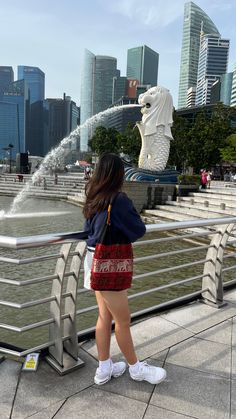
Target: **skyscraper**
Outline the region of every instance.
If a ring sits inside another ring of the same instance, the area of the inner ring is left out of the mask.
[[[157,85],[158,73],[159,54],[150,48],[145,45],[139,47],[128,49],[127,58],[127,79],[137,79],[140,85],[148,85],[155,86]]]
[[[227,73],[222,75],[220,80],[221,84],[220,99],[220,101],[224,103],[225,105],[230,106],[231,97],[232,87],[233,76],[233,72],[229,72]]]
[[[29,96],[27,83],[23,80],[12,82],[0,97],[0,114],[3,121],[0,120],[0,145],[6,146],[6,143],[10,143],[14,146],[13,151],[13,155],[17,152],[24,152],[28,150],[27,145],[29,130]]]
[[[45,94],[45,76],[44,72],[37,67],[27,66],[18,66],[18,80],[19,80],[23,79],[27,81],[28,86],[30,90],[30,104],[31,104],[37,101],[41,101],[44,100]]]
[[[29,134],[27,144],[27,150],[30,151],[30,154],[43,156],[43,147],[43,102],[45,94],[45,75],[43,71],[36,67],[28,66],[18,66],[18,79],[26,81],[29,88],[30,109],[29,122]]]
[[[114,103],[122,97],[126,95],[126,91],[127,79],[125,76],[119,76],[113,77],[113,84],[112,99],[112,103]],[[119,70],[118,73],[120,73]]]
[[[14,73],[12,67],[6,66],[0,66],[0,93],[2,93],[8,88],[9,84],[13,82],[14,80]]]
[[[233,72],[229,72],[224,74],[212,84],[211,89],[211,104],[214,104],[218,102],[222,102],[224,104],[228,106],[230,106],[231,100],[232,86],[233,76]]]
[[[186,2],[184,10],[184,18],[182,42],[181,56],[180,73],[179,89],[178,108],[182,108],[187,106],[187,95],[188,89],[197,85],[198,64],[199,58],[200,36],[202,30],[206,34],[218,35],[220,37],[218,30],[213,22],[201,8],[192,2]]]
[[[113,77],[119,77],[119,72],[117,69],[117,59],[109,56],[94,55],[91,51],[85,50],[82,73],[81,88],[81,125],[92,116],[108,108],[112,104],[113,82]],[[87,151],[88,147],[88,141],[91,136],[93,131],[93,127],[86,127],[81,130],[80,143],[80,147],[81,151]]]
[[[231,99],[230,106],[236,106],[236,63],[233,71],[232,84]]]
[[[211,87],[214,82],[227,72],[228,61],[229,47],[229,40],[223,39],[217,35],[205,34],[201,33],[200,48],[198,70],[197,84],[196,97],[196,105],[199,106],[203,105],[210,104],[211,94]]]
[[[71,101],[71,97],[64,94],[63,99],[59,98],[51,98],[44,100],[44,152],[40,155],[45,155],[53,148],[59,145],[60,141],[64,138],[68,136],[77,126],[79,113],[77,108],[75,102]],[[72,146],[67,146],[67,153],[72,149],[76,148],[76,144],[72,144]]]

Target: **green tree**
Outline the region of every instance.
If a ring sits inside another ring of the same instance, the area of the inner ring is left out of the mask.
[[[204,167],[209,167],[212,165],[219,164],[222,159],[220,149],[226,145],[227,139],[233,132],[233,127],[232,129],[230,117],[232,110],[230,107],[226,106],[219,102],[215,108],[212,114],[211,118],[209,122],[208,133],[204,146],[204,154],[206,163]]]
[[[208,166],[206,161],[204,149],[206,140],[207,140],[209,132],[209,121],[205,112],[201,111],[196,117],[195,121],[193,125],[190,129],[189,132],[188,155],[188,160],[189,166],[193,167],[195,173],[199,172],[201,168]]]
[[[169,156],[168,165],[176,166],[178,170],[184,171],[185,168],[188,164],[188,154],[189,132],[190,126],[188,121],[185,118],[178,116],[175,111],[173,117],[173,122],[172,133],[174,140],[170,144],[170,152]]]
[[[230,118],[231,108],[220,103],[214,109],[210,116],[206,111],[199,112],[193,125],[189,132],[189,142],[188,159],[189,165],[193,167],[195,172],[198,173],[201,168],[209,168],[221,162],[221,156],[220,149],[224,147],[227,138],[233,131]]]
[[[236,134],[231,134],[226,140],[226,146],[220,149],[220,154],[223,161],[231,162],[232,163],[236,163]]]
[[[133,126],[130,122],[127,127],[123,133],[118,135],[118,142],[119,150],[126,154],[131,158],[134,163],[137,163],[140,152],[141,146],[141,137],[138,129],[137,126]]]
[[[118,140],[119,133],[116,129],[112,128],[108,129],[102,126],[100,126],[96,128],[94,133],[88,144],[92,151],[98,153],[96,154],[100,155],[105,152],[112,152],[116,153],[119,151]]]

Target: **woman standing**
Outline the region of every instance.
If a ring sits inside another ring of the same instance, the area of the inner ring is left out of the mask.
[[[201,183],[202,189],[206,189],[207,185],[207,179],[208,173],[204,168],[201,173]]]
[[[93,255],[96,244],[99,240],[102,229],[106,221],[108,205],[112,202],[111,219],[111,226],[113,232],[123,236],[126,242],[132,243],[145,234],[146,228],[139,215],[135,209],[132,202],[125,193],[121,192],[124,178],[124,166],[122,161],[116,154],[106,153],[100,159],[93,175],[86,186],[86,199],[83,211],[86,219],[85,228],[89,232],[87,242],[87,252],[84,265],[85,271],[85,288],[91,289],[90,284],[90,278]],[[144,362],[138,360],[135,352],[130,329],[130,314],[127,295],[127,288],[120,291],[108,290],[99,291],[95,291],[99,312],[96,328],[96,342],[98,353],[99,364],[94,378],[94,382],[99,385],[105,384],[113,377],[117,377],[121,375],[125,372],[127,366],[125,362],[119,362],[113,363],[110,357],[110,345],[112,320],[114,320],[115,326],[115,334],[118,345],[126,360],[129,366],[129,371],[131,378],[137,381],[141,381],[145,380],[153,384],[158,384],[166,378],[166,371],[162,368],[151,366]]]

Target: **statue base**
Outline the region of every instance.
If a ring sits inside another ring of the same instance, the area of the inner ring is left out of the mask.
[[[126,166],[125,169],[125,180],[130,181],[142,181],[149,182],[168,183],[177,184],[178,182],[178,176],[181,173],[175,170],[171,170],[166,169],[162,171],[153,171],[147,170],[131,167]]]

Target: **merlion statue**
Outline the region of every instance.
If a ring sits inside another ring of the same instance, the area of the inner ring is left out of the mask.
[[[169,157],[170,141],[173,139],[171,131],[171,127],[173,122],[172,116],[173,110],[173,104],[172,97],[168,89],[160,86],[150,88],[147,92],[139,95],[138,103],[143,106],[141,111],[143,115],[141,122],[137,123],[142,139],[142,144],[138,164],[139,168],[154,171],[161,171],[165,169]]]

